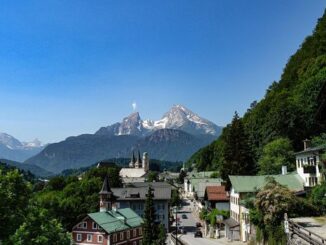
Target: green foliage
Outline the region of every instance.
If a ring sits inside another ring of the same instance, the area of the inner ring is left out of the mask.
[[[170,206],[179,206],[179,205],[181,202],[178,190],[172,189],[171,194]]]
[[[26,213],[26,207],[28,203],[31,193],[31,185],[24,179],[22,174],[16,169],[5,172],[0,169],[0,240],[4,240],[7,239],[9,235],[13,234],[20,225],[24,220]]]
[[[226,127],[223,131],[223,135],[222,137],[225,143],[223,151],[223,158],[224,160],[221,166],[220,170],[222,178],[227,181],[227,187],[229,187],[230,183],[228,175],[249,175],[254,174],[256,170],[255,165],[248,142],[248,138],[244,130],[244,126],[237,113],[235,113],[234,117],[231,124]]]
[[[210,177],[211,178],[216,178],[220,177],[220,176],[219,172],[213,172]]]
[[[326,87],[326,11],[322,18],[318,20],[317,25],[312,35],[306,38],[301,47],[289,60],[282,74],[280,81],[272,83],[266,92],[265,97],[259,102],[253,102],[241,121],[248,139],[249,148],[255,163],[262,157],[264,146],[276,139],[283,138],[288,138],[295,152],[302,149],[302,140],[314,136],[319,135],[326,131],[326,122],[324,114],[326,110],[326,105],[322,104]],[[232,145],[228,140],[230,132],[227,127],[222,133],[218,140],[195,153],[188,162],[195,162],[197,166],[198,170],[220,170],[221,166],[225,160],[225,151]],[[225,178],[228,173],[221,171],[222,177]],[[232,168],[229,173],[233,173]]]
[[[268,242],[268,244],[285,244],[285,235],[283,231],[283,226],[282,222],[284,218],[284,213],[287,213],[289,217],[295,217],[301,215],[307,216],[315,214],[316,209],[304,200],[295,196],[289,189],[283,186],[278,183],[272,178],[267,178],[267,182],[264,188],[258,192],[255,202],[254,207],[250,211],[250,219],[252,223],[258,227],[261,233],[262,240]]]
[[[316,147],[317,146],[326,145],[326,133],[323,133],[319,135],[312,138],[312,146]]]
[[[98,211],[99,196],[98,195],[104,179],[107,174],[109,178],[110,187],[119,187],[122,185],[119,173],[119,168],[112,166],[107,168],[94,168],[84,173],[81,180],[74,176],[62,177],[56,177],[50,180],[43,190],[35,194],[34,198],[40,205],[48,210],[50,216],[58,219],[66,230],[71,230],[74,225],[87,215],[87,213]]]
[[[184,184],[184,179],[187,175],[187,173],[183,170],[181,170],[177,180],[178,184]]]
[[[293,153],[293,148],[289,139],[285,138],[278,138],[268,143],[263,147],[262,154],[259,160],[259,174],[263,175],[274,174],[280,174],[282,165],[286,166],[289,171],[295,170],[295,159]]]
[[[65,232],[60,223],[55,219],[49,217],[47,210],[36,206],[30,206],[27,211],[28,214],[25,220],[16,231],[10,238],[8,244],[23,245],[43,245],[47,244],[60,245],[70,245],[70,240],[69,235]]]
[[[146,182],[157,182],[158,180],[158,172],[154,171],[149,171],[147,177]]]
[[[322,185],[318,185],[313,188],[311,192],[310,199],[313,205],[314,205],[318,208],[320,213],[325,215],[326,213],[326,183],[325,181],[320,184]]]
[[[149,185],[147,196],[145,203],[144,215],[143,220],[144,220],[143,227],[143,244],[146,245],[152,245],[157,239],[157,231],[156,233],[157,228],[155,222],[155,211],[153,199],[154,195],[153,192],[153,188]]]
[[[165,245],[166,237],[167,237],[166,232],[166,231],[163,224],[159,224],[158,229],[158,238],[155,242],[154,244],[157,245]]]

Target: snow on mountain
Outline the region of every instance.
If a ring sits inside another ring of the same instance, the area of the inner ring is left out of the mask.
[[[39,140],[35,139],[34,141],[30,142],[22,142],[10,135],[5,133],[0,133],[0,158],[4,158],[16,161],[23,161],[32,156],[40,152],[44,147],[44,146]]]
[[[23,147],[23,145],[19,140],[8,134],[0,132],[0,144],[4,145],[5,146],[10,149],[15,149]]]
[[[217,136],[220,134],[221,128],[216,125],[208,120],[201,117],[185,107],[181,105],[175,105],[166,113],[165,113],[161,119],[156,121],[150,120],[142,120],[138,112],[133,113],[127,117],[123,119],[122,123],[118,123],[102,128],[96,132],[96,134],[123,135],[129,135],[146,136],[155,131],[162,129],[174,129],[181,130],[194,135],[208,134],[210,135]]]

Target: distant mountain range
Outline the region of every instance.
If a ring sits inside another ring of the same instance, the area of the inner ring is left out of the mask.
[[[0,159],[0,164],[5,164],[9,166],[15,167],[22,170],[31,172],[31,173],[37,177],[48,177],[54,175],[52,172],[47,171],[40,167],[32,164],[28,164],[22,163],[19,162],[6,159]]]
[[[0,133],[0,158],[10,159],[11,160],[16,161],[20,161],[18,162],[24,161],[32,156],[36,155],[44,149],[44,146],[39,140],[35,139],[34,141],[30,142],[22,142],[10,135],[5,133]]]
[[[147,151],[151,158],[160,160],[171,161],[181,161],[185,160],[192,155],[195,151],[208,144],[218,137],[221,132],[221,128],[213,123],[199,116],[183,106],[176,105],[171,108],[169,112],[165,113],[161,120],[156,121],[148,120],[142,120],[138,112],[133,113],[120,122],[101,128],[94,134],[85,134],[73,137],[69,137],[65,140],[58,143],[50,144],[38,154],[25,161],[25,163],[37,165],[49,171],[57,173],[65,169],[78,168],[88,166],[96,162],[104,159],[129,157],[133,150]]]

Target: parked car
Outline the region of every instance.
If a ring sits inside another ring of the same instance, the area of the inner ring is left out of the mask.
[[[202,227],[202,224],[200,222],[196,222],[196,227]]]
[[[182,219],[187,219],[187,215],[186,214],[182,214]]]
[[[197,237],[201,237],[202,239],[203,235],[202,232],[199,230],[197,230],[194,235],[195,239]]]

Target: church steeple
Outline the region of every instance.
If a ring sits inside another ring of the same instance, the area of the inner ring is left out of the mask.
[[[140,152],[138,149],[138,155],[137,160],[135,164],[135,168],[142,168],[142,162]]]
[[[100,212],[104,212],[109,211],[112,209],[112,202],[114,201],[114,197],[109,185],[109,183],[108,176],[106,176],[103,183],[101,191],[99,192],[100,198]]]
[[[134,152],[133,150],[131,160],[129,164],[130,169],[131,168],[134,168],[135,166],[136,159],[135,158]]]

